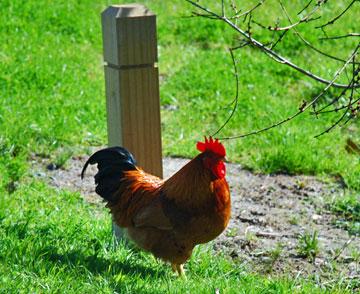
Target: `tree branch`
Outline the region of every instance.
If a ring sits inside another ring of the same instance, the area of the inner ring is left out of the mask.
[[[340,123],[350,111],[352,112],[352,105],[354,92],[354,88],[351,88],[351,92],[348,105],[345,107],[345,111],[344,112],[336,122],[335,122],[329,127],[321,133],[315,136],[315,138],[317,138],[325,134],[326,133],[328,133]],[[344,124],[344,125],[353,118],[353,117],[356,113],[357,109],[355,109],[353,113],[350,113],[349,117]],[[359,72],[359,71],[355,69],[355,65],[353,61],[353,77],[356,77]],[[355,60],[356,54],[352,57],[353,59],[354,62]]]
[[[239,89],[239,79],[237,67],[235,58],[233,52],[235,50],[239,48],[229,48],[229,50],[232,60],[234,69],[234,73],[236,84],[236,89],[235,98],[233,102],[234,103],[235,103],[231,113],[227,119],[223,124],[216,132],[211,135],[211,137],[213,137],[221,131],[227,124],[233,116],[236,110],[238,105]]]
[[[297,15],[299,15],[309,7],[313,0],[311,0],[301,9],[302,10],[298,12]]]
[[[345,88],[349,85],[335,83],[331,83],[330,81],[316,75],[307,70],[304,69],[298,66],[269,48],[267,47],[237,26],[230,20],[226,17],[221,16],[205,7],[191,0],[184,0],[186,1],[194,6],[207,13],[208,15],[213,16],[218,19],[223,21],[240,34],[244,37],[255,47],[266,53],[267,55],[272,57],[276,61],[282,64],[284,64],[294,69],[315,80],[322,83],[326,84],[330,84],[334,87],[341,88]],[[354,87],[360,87],[357,83]]]
[[[338,69],[330,83],[313,99],[310,103],[302,105],[299,109],[299,111],[288,117],[274,124],[264,128],[254,131],[241,135],[237,135],[228,137],[218,138],[221,140],[227,140],[241,138],[261,133],[281,125],[293,119],[298,116],[316,103],[332,85],[339,76],[344,70],[346,67],[356,55],[359,49],[360,45],[360,42],[354,51],[343,66],[342,67]]]
[[[237,19],[243,17],[244,15],[246,19],[247,15],[248,15],[254,11],[266,1],[264,0],[262,0],[254,6],[248,10],[244,12],[241,13],[241,11],[235,11],[235,15],[234,15],[230,17],[228,18],[230,19]]]
[[[335,22],[336,21],[344,15],[350,8],[355,2],[360,1],[358,0],[354,0],[346,7],[347,8],[343,11],[337,16],[331,20],[324,24],[320,26],[316,27],[317,28],[321,28],[321,29],[325,27],[326,26],[334,24]]]
[[[299,38],[302,41],[310,48],[318,53],[327,57],[344,63],[347,60],[344,60],[335,56],[333,56],[327,53],[320,50],[314,46],[303,37],[295,27],[294,26],[294,31],[295,33]],[[286,9],[281,0],[279,0],[280,5],[290,24],[292,24],[292,21],[290,16]]]
[[[325,40],[338,39],[350,37],[360,37],[360,33],[348,33],[348,34],[340,36],[327,37],[319,38],[319,40]]]
[[[304,22],[308,22],[319,18],[311,18],[311,17],[321,6],[323,4],[327,1],[325,0],[321,0],[319,1],[318,1],[313,9],[310,13],[303,17],[298,21],[297,22],[285,27],[273,27],[269,26],[268,29],[271,30],[278,31],[289,30]]]

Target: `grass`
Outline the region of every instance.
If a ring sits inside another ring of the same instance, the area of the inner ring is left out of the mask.
[[[80,194],[56,190],[34,180],[21,184],[13,194],[6,194],[0,201],[0,291],[9,292],[51,292],[72,293],[79,292],[94,293],[98,292],[103,293],[214,293],[216,289],[220,289],[221,293],[322,293],[324,289],[319,285],[298,278],[294,280],[287,277],[272,278],[252,273],[243,262],[233,263],[220,253],[214,254],[209,246],[198,248],[190,262],[185,266],[189,278],[185,280],[175,278],[169,267],[155,260],[151,255],[137,250],[128,244],[121,244],[116,248],[112,239],[110,221],[107,213],[99,208],[84,201]],[[327,287],[334,293],[351,293],[350,285],[340,281]]]
[[[320,251],[318,237],[318,233],[319,232],[315,231],[313,233],[305,232],[299,236],[298,241],[298,247],[297,249],[299,256],[308,258],[311,262],[313,262]]]
[[[268,258],[269,259],[265,260],[265,266],[264,271],[267,273],[273,272],[274,266],[281,256],[282,253],[284,248],[284,245],[280,243],[277,243],[275,247],[271,249],[267,252]]]
[[[335,224],[340,227],[344,228],[348,230],[350,234],[356,235],[360,236],[360,199],[359,195],[353,194],[347,194],[340,198],[336,198],[333,202],[329,204],[330,209],[333,213],[337,214],[338,217]]]
[[[200,289],[206,294],[220,288],[222,293],[294,293],[317,293],[323,290],[316,281],[281,277],[272,278],[252,273],[241,264],[234,264],[220,254],[213,259],[213,252],[199,249],[188,265],[189,277],[187,282],[174,279],[168,268],[158,263],[148,255],[127,247],[114,248],[110,232],[109,217],[99,208],[83,202],[79,194],[52,189],[32,175],[31,164],[34,155],[52,159],[56,167],[66,166],[66,161],[74,154],[86,151],[88,147],[107,144],[100,18],[100,12],[111,2],[90,0],[76,1],[18,1],[2,0],[0,7],[2,18],[0,31],[0,194],[0,291],[9,292],[142,292],[194,292]],[[234,81],[231,71],[231,60],[226,49],[237,37],[221,23],[202,19],[180,17],[189,14],[192,8],[183,1],[149,1],[141,1],[158,14],[159,62],[161,78],[162,132],[165,155],[193,156],[196,152],[195,142],[218,128],[226,119],[231,110],[225,106],[234,99]],[[284,172],[293,174],[302,173],[340,177],[356,196],[360,190],[360,165],[358,155],[346,153],[345,144],[348,137],[358,143],[359,120],[316,140],[312,137],[333,122],[334,117],[313,118],[305,114],[300,118],[264,134],[241,140],[225,142],[230,160],[239,162],[251,170],[269,173]],[[275,63],[259,52],[249,48],[237,52],[240,76],[240,96],[239,107],[233,119],[220,135],[224,136],[241,133],[263,127],[292,113],[305,98],[316,94],[321,87],[310,80],[305,80],[296,72]],[[329,79],[337,64],[324,62],[319,56],[311,54],[291,36],[280,50],[299,64]],[[339,200],[332,208],[351,225],[358,224],[356,203],[352,200],[344,204]],[[323,44],[325,49],[346,58],[353,45],[349,39],[337,46],[335,41]],[[336,34],[345,30],[359,31],[350,13],[341,25],[332,26],[330,33]],[[279,11],[275,2],[268,1],[272,8],[262,12],[258,17],[275,21]],[[341,293],[349,285],[340,280],[327,286],[328,290]],[[325,17],[329,17],[345,3],[329,3]],[[306,25],[301,32],[313,41],[318,37],[309,34]],[[300,6],[303,1],[294,1],[291,5]]]

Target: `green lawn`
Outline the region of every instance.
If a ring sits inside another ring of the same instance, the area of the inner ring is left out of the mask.
[[[90,0],[76,1],[18,1],[2,0],[0,6],[0,194],[0,290],[15,292],[16,288],[27,292],[60,291],[111,292],[125,290],[152,292],[194,292],[201,288],[207,294],[217,288],[229,293],[292,292],[306,293],[320,291],[316,283],[300,279],[292,280],[285,277],[273,278],[256,275],[220,256],[210,262],[211,254],[205,250],[199,250],[188,266],[189,278],[187,282],[175,279],[167,268],[157,262],[148,255],[129,248],[114,249],[110,235],[109,216],[103,210],[84,202],[78,194],[65,191],[56,191],[31,175],[30,162],[33,154],[51,158],[62,165],[72,154],[84,153],[87,147],[105,145],[107,141],[100,17],[100,13],[111,2]],[[159,63],[161,78],[161,94],[164,155],[192,156],[196,153],[195,142],[214,131],[225,121],[231,110],[228,104],[233,100],[235,88],[231,60],[226,48],[234,44],[237,36],[222,23],[198,18],[186,18],[194,8],[182,1],[148,1],[143,2],[158,15]],[[291,122],[261,135],[225,142],[229,160],[239,162],[250,170],[269,173],[278,172],[316,174],[323,177],[334,176],[343,179],[353,194],[350,207],[355,207],[360,189],[360,164],[358,155],[346,153],[345,144],[348,137],[359,143],[359,120],[318,139],[312,138],[334,122],[334,116],[325,116],[315,119],[306,113]],[[240,77],[240,94],[239,107],[233,119],[219,136],[225,136],[247,132],[266,126],[296,111],[302,101],[317,94],[322,86],[284,66],[277,64],[255,49],[247,48],[236,52]],[[339,64],[327,61],[306,48],[291,35],[279,52],[329,80]],[[342,42],[324,41],[323,49],[347,59],[354,45],[355,39]],[[354,20],[359,10],[357,5],[351,15],[329,29],[329,33],[338,34],[342,32],[359,31],[359,23]],[[279,9],[276,1],[268,1],[271,8],[258,15],[260,21],[275,23]],[[328,19],[346,6],[347,0],[328,4],[324,18]],[[347,219],[358,221],[358,211],[354,213],[341,206],[341,202],[334,202],[333,213],[346,213]],[[333,290],[346,288],[340,280],[326,286]],[[306,25],[301,32],[314,41],[318,36],[310,34]],[[292,5],[299,7],[308,1],[291,1]],[[268,32],[264,32],[257,37],[269,38]],[[248,1],[248,8],[259,1]]]
[[[258,275],[241,263],[232,263],[224,256],[211,252],[209,247],[203,246],[197,250],[186,268],[188,280],[177,279],[168,267],[154,259],[151,255],[138,251],[129,245],[121,244],[116,249],[111,235],[111,226],[108,213],[84,201],[80,194],[54,190],[39,182],[29,180],[24,183],[11,195],[5,194],[5,199],[1,197],[0,208],[0,290],[6,293],[41,293],[45,292],[60,293],[214,293],[217,288],[223,293],[321,293],[325,290],[311,280],[307,281],[300,278],[294,279],[285,276],[274,278]],[[351,293],[351,284],[340,280],[331,282],[326,288],[333,293]]]

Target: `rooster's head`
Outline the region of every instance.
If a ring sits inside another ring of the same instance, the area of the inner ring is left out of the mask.
[[[220,179],[225,178],[226,170],[225,166],[224,161],[226,155],[226,151],[223,145],[219,141],[218,139],[214,139],[210,136],[208,140],[205,136],[205,142],[198,142],[196,146],[199,151],[203,153],[203,161],[204,167],[210,170],[215,178]]]

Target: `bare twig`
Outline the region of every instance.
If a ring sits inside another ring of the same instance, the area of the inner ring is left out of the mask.
[[[236,14],[228,18],[231,19],[236,19],[240,18],[244,16],[244,17],[248,17],[246,16],[251,13],[261,6],[265,1],[266,0],[263,0],[259,2],[254,6],[248,10],[244,12],[238,11],[240,12],[236,12]],[[245,22],[245,19],[244,20]]]
[[[333,257],[333,261],[337,260],[339,257],[343,252],[350,244],[354,239],[353,235],[352,237],[351,235],[350,239],[347,240],[343,245],[336,255]]]
[[[238,105],[239,87],[239,79],[237,67],[235,58],[233,53],[233,49],[231,48],[229,48],[229,52],[230,52],[233,64],[234,70],[234,74],[236,82],[236,90],[234,102],[235,102],[234,106],[231,113],[227,119],[223,124],[212,136],[213,137],[221,131],[227,124],[233,116],[236,110]]]
[[[299,15],[309,7],[313,0],[311,0],[301,9],[302,10],[298,12],[297,15]]]
[[[194,11],[193,10],[192,15],[188,16],[183,16],[183,18],[190,17],[201,17],[215,20],[219,20],[219,18],[215,16],[207,14],[202,14]]]
[[[324,0],[321,0],[317,2],[313,9],[310,13],[303,17],[298,21],[288,26],[284,27],[273,27],[269,26],[268,29],[271,30],[278,31],[289,30],[297,26],[302,23],[312,21],[317,19],[319,18],[311,18],[313,14],[315,14],[317,11],[321,6],[323,4],[327,1]]]
[[[353,106],[357,104],[360,100],[360,98],[358,98],[352,101],[352,102],[345,105],[343,105],[343,106],[328,110],[322,110],[324,111],[319,110],[315,112],[314,112],[310,114],[315,114],[315,115],[331,113],[338,112],[346,108],[352,107]],[[330,105],[332,105],[331,103]]]
[[[268,232],[262,231],[257,231],[256,233],[255,231],[255,236],[260,237],[268,238],[272,239],[284,237],[284,235],[279,233]]]
[[[344,112],[336,122],[334,123],[324,131],[321,133],[315,136],[316,139],[324,134],[329,132],[340,123],[351,110],[352,101],[353,99],[354,89],[352,86],[348,106],[349,107],[346,107]],[[354,54],[352,58],[353,58],[353,77],[357,76],[356,75],[356,71],[354,62],[355,60],[356,54]],[[349,118],[345,123],[345,124],[352,118],[352,114],[351,113]],[[358,46],[357,48],[359,48],[360,42]],[[355,53],[357,53],[356,51]]]
[[[238,46],[231,48],[228,49],[232,51],[232,53],[237,50],[251,44],[249,42],[245,40],[244,43]],[[238,98],[238,91],[239,81],[235,81],[237,82],[236,87],[237,91],[236,91],[237,93],[231,103],[230,103],[226,106],[228,107],[232,105],[237,102]],[[237,67],[235,68],[235,61],[233,58],[234,74],[235,78],[238,78],[238,74]],[[236,69],[236,74],[235,76],[235,71]]]
[[[239,100],[239,80],[238,71],[234,55],[234,51],[246,45],[251,45],[259,50],[277,62],[286,65],[307,76],[319,82],[325,84],[324,88],[314,97],[308,102],[304,99],[298,110],[288,117],[264,128],[243,134],[220,138],[219,139],[226,140],[240,138],[261,133],[281,125],[295,118],[310,108],[314,109],[311,113],[317,116],[321,114],[333,112],[341,112],[340,115],[333,124],[314,138],[316,138],[330,131],[338,125],[344,125],[360,113],[360,97],[354,97],[360,87],[359,70],[360,72],[359,63],[356,58],[360,48],[359,42],[351,55],[347,60],[330,54],[319,49],[303,37],[297,29],[297,25],[314,20],[314,15],[327,0],[317,0],[313,5],[311,11],[304,16],[300,16],[296,22],[293,22],[282,0],[278,0],[282,10],[290,25],[280,27],[277,20],[274,26],[267,27],[252,20],[253,14],[266,0],[261,0],[248,10],[241,12],[232,1],[230,5],[235,15],[231,16],[226,15],[224,0],[221,0],[221,14],[215,12],[204,6],[195,0],[185,0],[199,10],[194,15],[224,22],[243,37],[243,42],[240,46],[234,47],[229,49],[232,59],[236,84],[236,94],[234,100],[230,105],[233,105],[232,110],[225,122],[217,130],[212,136],[219,134],[233,117],[237,109]],[[284,38],[286,33],[293,30],[297,37],[307,46],[314,51],[326,57],[343,63],[337,70],[330,81],[325,79],[295,64],[288,59],[277,53],[274,49]],[[328,25],[332,24],[343,16],[357,0],[352,0],[345,10],[327,23],[319,27],[323,32],[326,37],[319,39],[338,39],[348,37],[355,37],[360,36],[360,33],[351,33],[341,36],[328,37],[324,28]],[[261,28],[273,31],[272,40],[268,43],[263,43],[253,37],[252,23],[258,24]],[[342,88],[342,92],[319,110],[317,110],[318,101],[331,87]],[[349,83],[344,84],[336,82],[344,70]],[[314,1],[310,0],[302,10],[298,14],[302,14]],[[348,65],[352,63],[352,74],[348,73]],[[325,110],[331,105],[336,107],[329,110]],[[239,22],[240,17],[244,17],[242,23]],[[346,103],[342,102],[347,97],[349,97]],[[342,101],[340,106],[336,102]],[[282,33],[277,34],[278,30]]]
[[[327,37],[319,38],[319,40],[327,40],[338,39],[352,37],[360,37],[360,33],[347,33],[349,34],[339,36]]]
[[[282,31],[289,30],[295,27],[304,22],[308,22],[313,21],[319,19],[317,18],[306,18],[302,19],[297,22],[285,27],[273,27],[269,26],[268,29],[272,31]]]
[[[335,109],[327,111],[323,111],[327,108],[337,102],[340,98],[344,96],[349,89],[351,88],[353,89],[352,85],[356,82],[354,81],[359,79],[357,77],[359,73],[359,67],[357,71],[353,71],[353,75],[352,78],[349,83],[348,87],[342,90],[340,94],[336,96],[333,100],[326,105],[321,108],[313,113],[311,113],[317,115],[319,114],[331,112],[336,112],[340,110],[345,108],[346,107],[342,107]],[[353,103],[356,102],[355,100]]]
[[[205,12],[209,15],[213,16],[225,22],[232,28],[239,33],[248,40],[250,41],[253,46],[259,49],[265,53],[279,63],[284,64],[290,67],[319,82],[329,85],[331,83],[332,87],[345,88],[349,85],[333,83],[312,73],[311,72],[300,67],[290,61],[264,45],[262,43],[255,39],[239,27],[235,25],[232,21],[225,17],[219,15],[205,7],[191,0],[184,0],[196,7]],[[360,87],[357,83],[354,87]]]
[[[332,124],[332,125],[322,132],[315,136],[313,137],[316,138],[317,138],[327,133],[328,133],[342,121],[347,114],[348,114],[349,110],[347,107],[344,112],[338,120]]]
[[[320,26],[316,27],[317,28],[323,28],[329,25],[332,25],[333,24],[346,13],[355,2],[360,1],[358,0],[353,0],[346,8],[345,10],[341,12],[341,13],[331,20],[324,24]]]
[[[241,138],[261,133],[274,128],[283,124],[293,119],[298,116],[316,103],[332,85],[339,76],[344,70],[346,67],[356,55],[360,46],[360,42],[350,57],[342,67],[338,69],[330,83],[314,98],[313,98],[311,102],[304,106],[299,108],[299,111],[288,117],[282,120],[267,127],[254,131],[245,134],[232,136],[228,137],[218,138],[222,140],[227,140]]]
[[[286,34],[289,30],[285,30],[283,31],[282,31],[280,36],[279,37],[275,42],[273,41],[267,44],[264,44],[264,46],[269,46],[269,49],[274,50],[275,46],[280,43]],[[267,27],[266,27],[260,23],[254,20],[252,22],[259,26],[260,27],[264,29],[267,29]],[[276,31],[273,31],[273,40],[276,38],[274,38]]]
[[[276,46],[279,42],[280,43],[288,31],[283,31],[282,33],[275,43],[273,43],[270,47],[272,51]]]
[[[323,55],[327,57],[341,62],[345,62],[345,60],[341,58],[331,55],[323,51],[322,51],[314,46],[304,38],[303,37],[295,28],[295,32],[298,36],[308,47],[322,55]],[[358,63],[357,61],[356,63]]]
[[[301,35],[298,30],[295,27],[293,28],[295,33],[300,39],[302,41],[310,48],[320,54],[332,59],[342,62],[346,62],[347,61],[338,57],[334,56],[322,51],[314,46]],[[292,21],[290,16],[287,10],[281,0],[279,0],[280,5],[290,24],[292,24]]]

